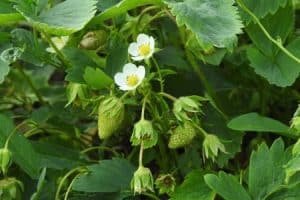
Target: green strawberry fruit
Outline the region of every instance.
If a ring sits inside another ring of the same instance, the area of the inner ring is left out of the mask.
[[[98,134],[100,139],[105,139],[110,137],[113,133],[119,129],[121,125],[124,118],[125,111],[125,107],[123,103],[119,98],[115,97],[109,97],[101,102],[99,106],[98,115]]]
[[[190,122],[186,122],[182,125],[180,125],[173,130],[170,138],[169,141],[168,147],[172,149],[174,149],[182,147],[187,145],[191,143],[196,134],[195,128],[193,126]]]

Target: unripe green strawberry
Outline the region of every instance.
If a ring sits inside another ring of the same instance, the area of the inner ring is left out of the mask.
[[[190,122],[186,122],[182,125],[180,125],[173,130],[169,140],[168,148],[174,149],[182,147],[187,145],[191,143],[193,139],[196,135],[196,131],[192,124]]]
[[[101,102],[99,106],[98,115],[98,134],[100,139],[105,139],[111,136],[114,132],[118,130],[121,125],[124,118],[125,111],[125,107],[123,103],[120,98],[114,97],[109,97]]]

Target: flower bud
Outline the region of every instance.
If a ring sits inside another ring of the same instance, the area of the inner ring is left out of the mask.
[[[134,129],[130,140],[132,144],[132,145],[136,146],[141,144],[142,140],[144,145],[143,147],[144,149],[149,148],[155,145],[156,145],[158,137],[157,133],[154,129],[151,121],[142,119],[134,125]]]
[[[103,30],[99,30],[97,31],[92,31],[85,34],[80,42],[79,46],[84,49],[91,50],[95,50],[100,47],[104,45],[106,45],[105,44],[107,40],[107,33]]]
[[[187,145],[191,143],[193,139],[196,135],[196,131],[191,122],[186,122],[182,125],[180,125],[175,128],[172,132],[170,137],[168,147],[172,149],[179,148]]]
[[[160,189],[159,190],[159,194],[169,194],[169,195],[173,192],[174,192],[176,184],[175,178],[170,174],[162,174],[164,175],[159,175],[157,179],[155,181],[156,188]]]
[[[10,152],[7,148],[3,148],[1,149],[0,150],[0,164],[1,170],[4,175],[7,173],[8,169],[10,166],[12,162],[12,155],[11,150]]]
[[[195,96],[191,96],[189,97],[181,97],[177,99],[174,103],[173,108],[173,112],[178,121],[183,121],[190,120],[190,116],[187,114],[192,113],[201,113],[202,111],[200,107],[201,105],[199,101],[200,99]]]
[[[3,200],[21,200],[22,198],[22,191],[24,190],[24,186],[23,186],[22,182],[21,182],[14,178],[6,178],[0,181],[0,199]]]
[[[139,166],[139,167],[134,174],[133,178],[131,182],[131,187],[134,191],[134,193],[142,194],[140,193],[145,192],[148,190],[153,191],[153,179],[152,174],[149,168],[146,168],[142,166]]]
[[[102,101],[99,106],[98,115],[98,134],[100,139],[105,139],[109,137],[116,131],[120,128],[121,125],[124,118],[125,111],[125,107],[123,103],[120,98],[114,97],[108,97],[108,98]]]
[[[221,142],[217,136],[210,134],[206,134],[203,143],[203,148],[204,154],[206,158],[210,158],[214,161],[217,156],[219,151],[225,153],[226,153],[225,147]]]

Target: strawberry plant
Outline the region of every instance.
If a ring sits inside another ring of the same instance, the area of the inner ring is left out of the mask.
[[[145,199],[198,200],[300,200],[300,133],[299,78],[300,66],[299,1],[293,0],[81,0],[1,0],[0,8],[0,199],[7,200],[86,200],[102,199],[113,200]]]

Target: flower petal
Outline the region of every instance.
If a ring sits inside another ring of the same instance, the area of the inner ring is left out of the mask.
[[[137,43],[138,45],[143,44],[151,42],[149,41],[150,39],[148,35],[141,33],[143,34],[139,34],[137,38]]]
[[[133,56],[138,56],[139,55],[138,48],[138,44],[136,43],[132,43],[129,45],[128,52],[128,53],[132,55]]]
[[[135,64],[131,63],[128,63],[124,65],[123,70],[124,75],[126,75],[127,77],[127,75],[135,73],[137,69],[137,66]]]
[[[153,50],[154,50],[155,46],[155,42],[153,37],[151,36],[149,37],[149,41],[150,49]]]
[[[135,88],[127,86],[128,85],[122,85],[124,86],[120,86],[119,89],[125,91],[135,89]]]
[[[46,51],[50,53],[56,53],[54,49],[52,47],[48,47],[47,49],[46,47]]]
[[[145,75],[145,67],[141,65],[141,66],[138,67],[136,73],[140,81],[142,81],[144,79]]]
[[[146,57],[142,56],[136,56],[131,58],[135,61],[140,61],[144,59]]]
[[[119,86],[123,86],[126,85],[126,78],[123,73],[117,73],[116,75],[115,73],[114,79],[115,83]]]

